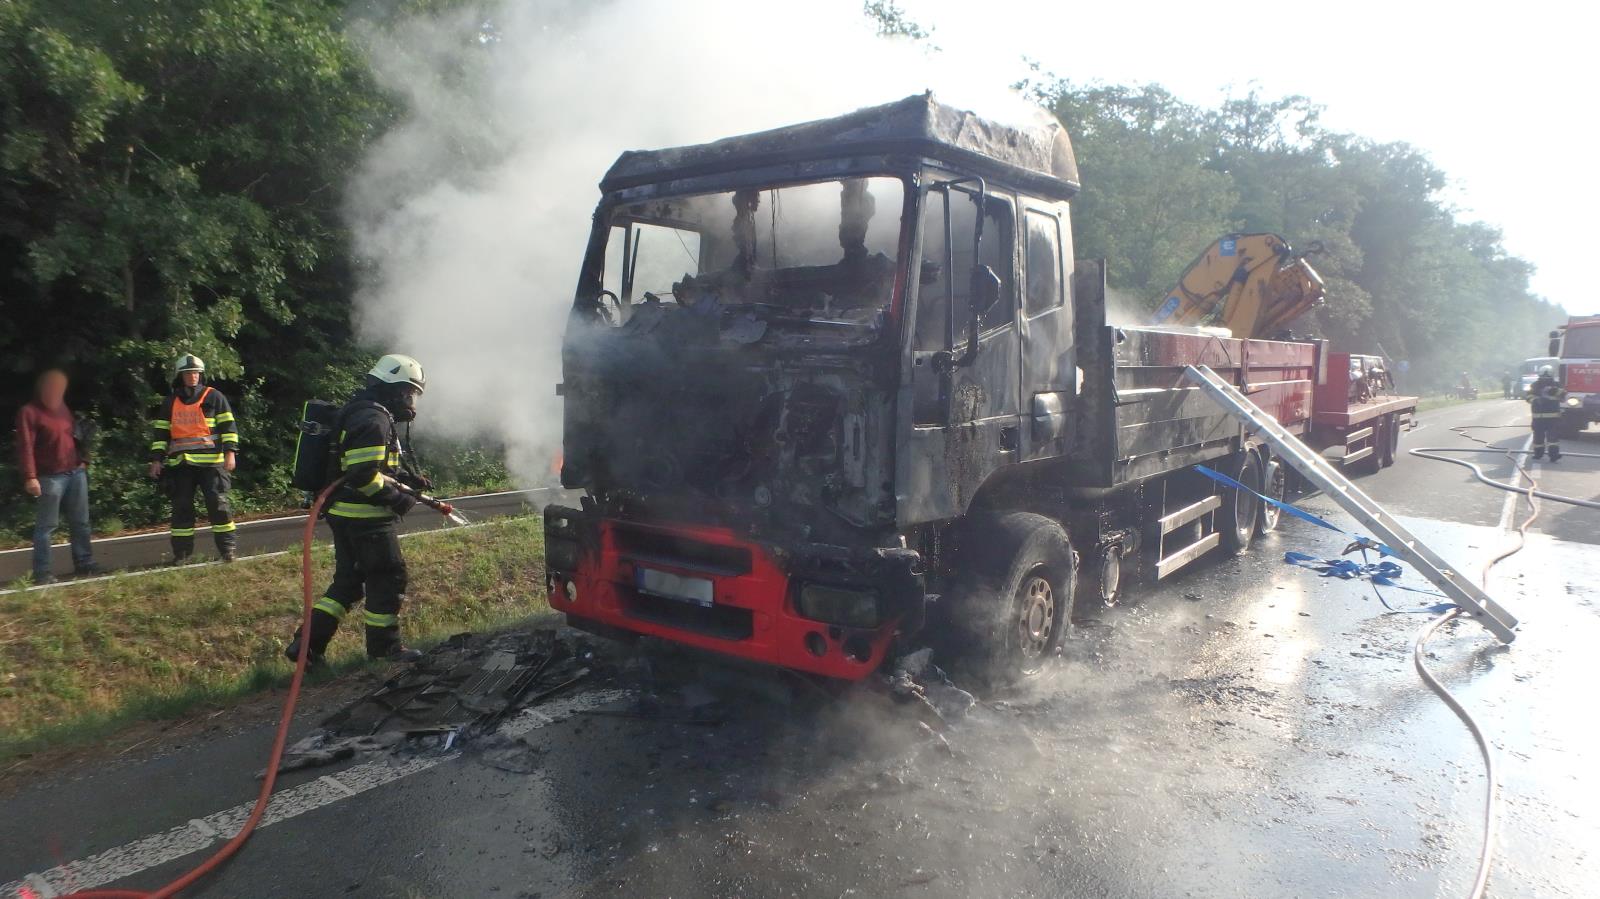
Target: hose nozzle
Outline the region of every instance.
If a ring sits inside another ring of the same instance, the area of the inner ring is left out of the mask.
[[[414,497],[419,503],[439,512],[446,517],[455,517],[456,511],[452,504],[436,498],[404,483],[393,481],[396,488]]]

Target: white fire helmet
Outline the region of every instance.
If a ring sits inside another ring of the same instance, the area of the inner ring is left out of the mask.
[[[420,362],[410,356],[399,354],[388,354],[381,357],[368,374],[381,382],[391,384],[408,383],[414,386],[419,394],[425,392],[425,376]]]
[[[1541,365],[1538,370],[1538,375],[1541,377],[1553,377],[1554,373],[1553,367],[1549,365]]]

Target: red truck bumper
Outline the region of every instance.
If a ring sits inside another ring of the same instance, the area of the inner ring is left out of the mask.
[[[874,627],[849,627],[801,617],[794,603],[802,578],[790,572],[764,546],[738,537],[730,529],[704,526],[643,524],[602,518],[575,510],[552,507],[545,512],[549,603],[577,626],[591,623],[758,662],[848,680],[859,680],[882,665],[903,614],[890,616]]]

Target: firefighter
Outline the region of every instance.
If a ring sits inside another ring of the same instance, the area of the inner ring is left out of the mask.
[[[1539,368],[1537,378],[1531,386],[1527,398],[1531,405],[1531,421],[1533,437],[1533,459],[1541,460],[1548,448],[1551,463],[1558,462],[1561,455],[1559,440],[1559,428],[1562,404],[1568,393],[1555,381],[1553,368],[1547,364]]]
[[[407,587],[407,570],[398,541],[396,522],[416,505],[415,491],[432,489],[426,478],[409,469],[395,425],[415,419],[417,399],[426,388],[422,365],[408,355],[384,355],[367,375],[363,386],[339,412],[337,455],[343,483],[332,495],[326,514],[334,538],[335,570],[331,585],[314,605],[310,628],[309,661],[321,665],[327,646],[345,615],[364,600],[365,649],[369,658],[413,662],[421,653],[405,647],[400,638],[399,615]],[[298,658],[301,633],[297,629],[284,654],[292,660]]]
[[[236,420],[226,396],[204,382],[205,364],[199,357],[187,353],[174,361],[171,380],[172,393],[164,400],[157,419],[152,422],[150,477],[159,479],[173,504],[170,529],[173,564],[183,564],[193,556],[196,517],[193,498],[197,490],[202,494],[218,553],[225,563],[235,559],[236,537],[228,494],[231,487],[231,473],[235,470],[239,439]]]

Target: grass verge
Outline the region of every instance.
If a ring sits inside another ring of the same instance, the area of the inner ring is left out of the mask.
[[[0,761],[56,745],[86,742],[135,721],[177,717],[201,705],[225,702],[287,682],[292,669],[280,652],[298,620],[300,604],[299,555],[291,555],[0,596]],[[402,541],[411,575],[410,600],[402,615],[408,642],[424,647],[457,632],[493,628],[550,611],[545,599],[541,520],[536,517],[502,519],[473,528],[423,532]],[[361,627],[346,624],[328,653],[336,672],[364,665]],[[322,590],[332,572],[332,548],[320,544],[313,549],[314,589]]]
[[[1486,391],[1481,393],[1477,400],[1464,399],[1450,395],[1441,395],[1427,396],[1420,398],[1416,411],[1420,414],[1435,409],[1475,402],[1502,401],[1502,395],[1498,392],[1491,395]]]

